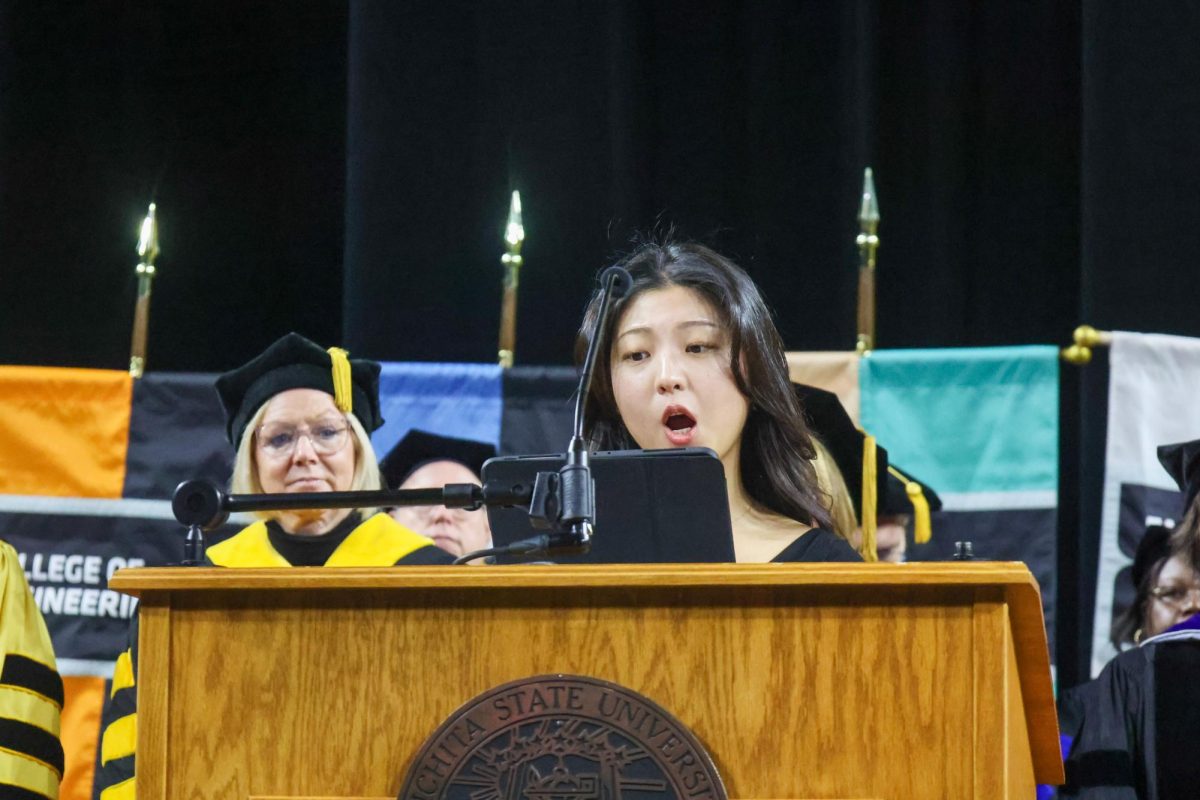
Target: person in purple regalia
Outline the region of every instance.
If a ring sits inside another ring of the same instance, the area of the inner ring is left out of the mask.
[[[1200,440],[1159,447],[1159,458],[1186,495],[1184,520],[1169,535],[1155,534],[1167,544],[1165,560],[1147,556],[1142,572],[1145,598],[1140,627],[1133,636],[1136,646],[1121,653],[1106,666],[1097,679],[1077,690],[1078,731],[1066,760],[1067,783],[1059,796],[1089,800],[1170,800],[1200,797],[1200,518]]]

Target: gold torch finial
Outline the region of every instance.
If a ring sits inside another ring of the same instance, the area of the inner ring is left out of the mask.
[[[510,249],[510,255],[515,249],[515,254],[519,256],[519,252],[525,237],[525,233],[522,218],[522,209],[519,191],[514,190],[511,195],[510,208],[504,238]]]
[[[136,304],[131,348],[130,373],[135,379],[143,376],[145,365],[147,334],[152,284],[156,271],[154,263],[159,253],[158,228],[156,218],[156,203],[150,203],[147,214],[140,227],[137,249],[139,261],[135,271],[138,278],[138,292]]]
[[[515,345],[517,294],[520,268],[523,262],[521,250],[525,236],[525,230],[523,225],[521,200],[519,191],[513,190],[511,197],[509,213],[504,236],[507,249],[501,258],[505,271],[503,282],[503,291],[498,355],[500,367],[506,368],[511,367],[514,361]]]
[[[879,245],[878,228],[880,216],[872,169],[868,166],[864,172],[862,198],[859,215],[860,232],[855,240],[860,254],[859,269],[856,351],[861,355],[867,355],[875,346],[875,279],[876,251]]]
[[[137,248],[137,252],[142,261],[150,268],[151,274],[153,273],[153,263],[159,252],[158,231],[156,217],[156,204],[150,202],[147,215],[143,220],[140,230]]]

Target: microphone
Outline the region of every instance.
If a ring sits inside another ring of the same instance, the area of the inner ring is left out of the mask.
[[[624,267],[612,266],[602,272],[599,280],[603,290],[600,306],[583,364],[574,408],[573,433],[565,455],[565,465],[556,473],[538,473],[530,505],[530,519],[535,528],[550,528],[551,532],[520,540],[504,546],[466,554],[455,563],[461,563],[488,555],[574,554],[587,552],[590,546],[595,516],[595,500],[594,483],[590,471],[590,456],[583,434],[586,403],[595,370],[596,356],[601,345],[612,300],[623,298],[632,288],[633,278]]]
[[[621,266],[611,266],[604,270],[599,280],[604,292],[597,318],[586,352],[574,410],[572,443],[583,440],[584,407],[590,388],[595,367],[595,360],[603,335],[611,301],[621,299],[631,290],[633,282],[631,274]]]
[[[574,409],[573,434],[566,453],[566,463],[560,471],[561,493],[560,522],[565,530],[578,538],[582,551],[586,551],[591,536],[595,513],[594,502],[594,483],[591,478],[588,447],[583,437],[586,404],[594,374],[596,357],[601,345],[612,300],[622,298],[632,288],[632,275],[622,267],[614,266],[605,269],[600,278],[603,293],[599,310],[586,353]]]
[[[205,530],[214,530],[226,522],[229,516],[228,495],[224,492],[212,481],[196,479],[182,482],[177,487],[173,495],[172,508],[175,518],[186,527],[197,526]]]
[[[206,545],[203,531],[216,529],[229,518],[228,497],[214,482],[203,480],[189,480],[178,484],[172,499],[172,510],[177,520],[188,528],[184,546],[183,566],[200,566],[203,562]]]
[[[575,404],[573,434],[566,453],[566,462],[559,472],[561,505],[559,520],[561,533],[567,534],[566,541],[557,544],[568,552],[586,552],[590,544],[595,514],[594,485],[590,471],[590,455],[583,435],[585,408],[595,369],[596,356],[602,343],[611,302],[624,296],[632,287],[633,279],[628,271],[618,265],[605,269],[600,278],[603,293],[598,314],[586,354]]]

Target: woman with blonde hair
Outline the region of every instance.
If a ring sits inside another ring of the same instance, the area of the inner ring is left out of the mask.
[[[383,483],[368,433],[382,425],[378,395],[379,363],[349,358],[345,350],[322,348],[299,334],[289,333],[245,365],[220,376],[215,384],[226,413],[228,438],[237,449],[230,489],[237,494],[320,492],[381,489]],[[374,509],[317,509],[259,513],[257,521],[206,551],[209,565],[234,568],[309,566],[332,567],[449,564],[454,559],[431,541]],[[138,625],[136,616],[131,627],[130,646],[116,661],[110,698],[104,710],[101,763],[96,778],[101,800],[115,800],[136,797],[135,759]]]
[[[228,438],[237,448],[230,490],[239,494],[376,490],[383,487],[377,460],[368,435],[382,424],[378,395],[379,363],[350,358],[339,348],[324,349],[297,333],[289,333],[245,365],[220,376],[215,384],[226,413]],[[261,519],[225,541],[208,549],[207,557],[213,565],[230,567],[271,566],[374,566],[449,563],[452,559],[428,540],[374,509],[318,509],[260,513]]]

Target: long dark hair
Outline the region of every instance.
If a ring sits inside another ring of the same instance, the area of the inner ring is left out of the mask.
[[[629,449],[638,447],[621,418],[613,392],[611,378],[611,345],[616,327],[632,301],[643,292],[677,285],[694,290],[713,307],[731,338],[730,366],[736,386],[750,401],[749,413],[743,430],[739,455],[743,483],[750,498],[765,508],[805,524],[831,528],[829,512],[812,463],[816,449],[790,381],[784,346],[765,303],[752,279],[733,262],[701,244],[668,242],[644,244],[619,263],[633,275],[632,289],[610,309],[603,341],[609,344],[599,351],[585,419],[585,432],[595,449]],[[588,303],[576,342],[576,359],[581,362],[599,311],[600,295],[598,290]]]

